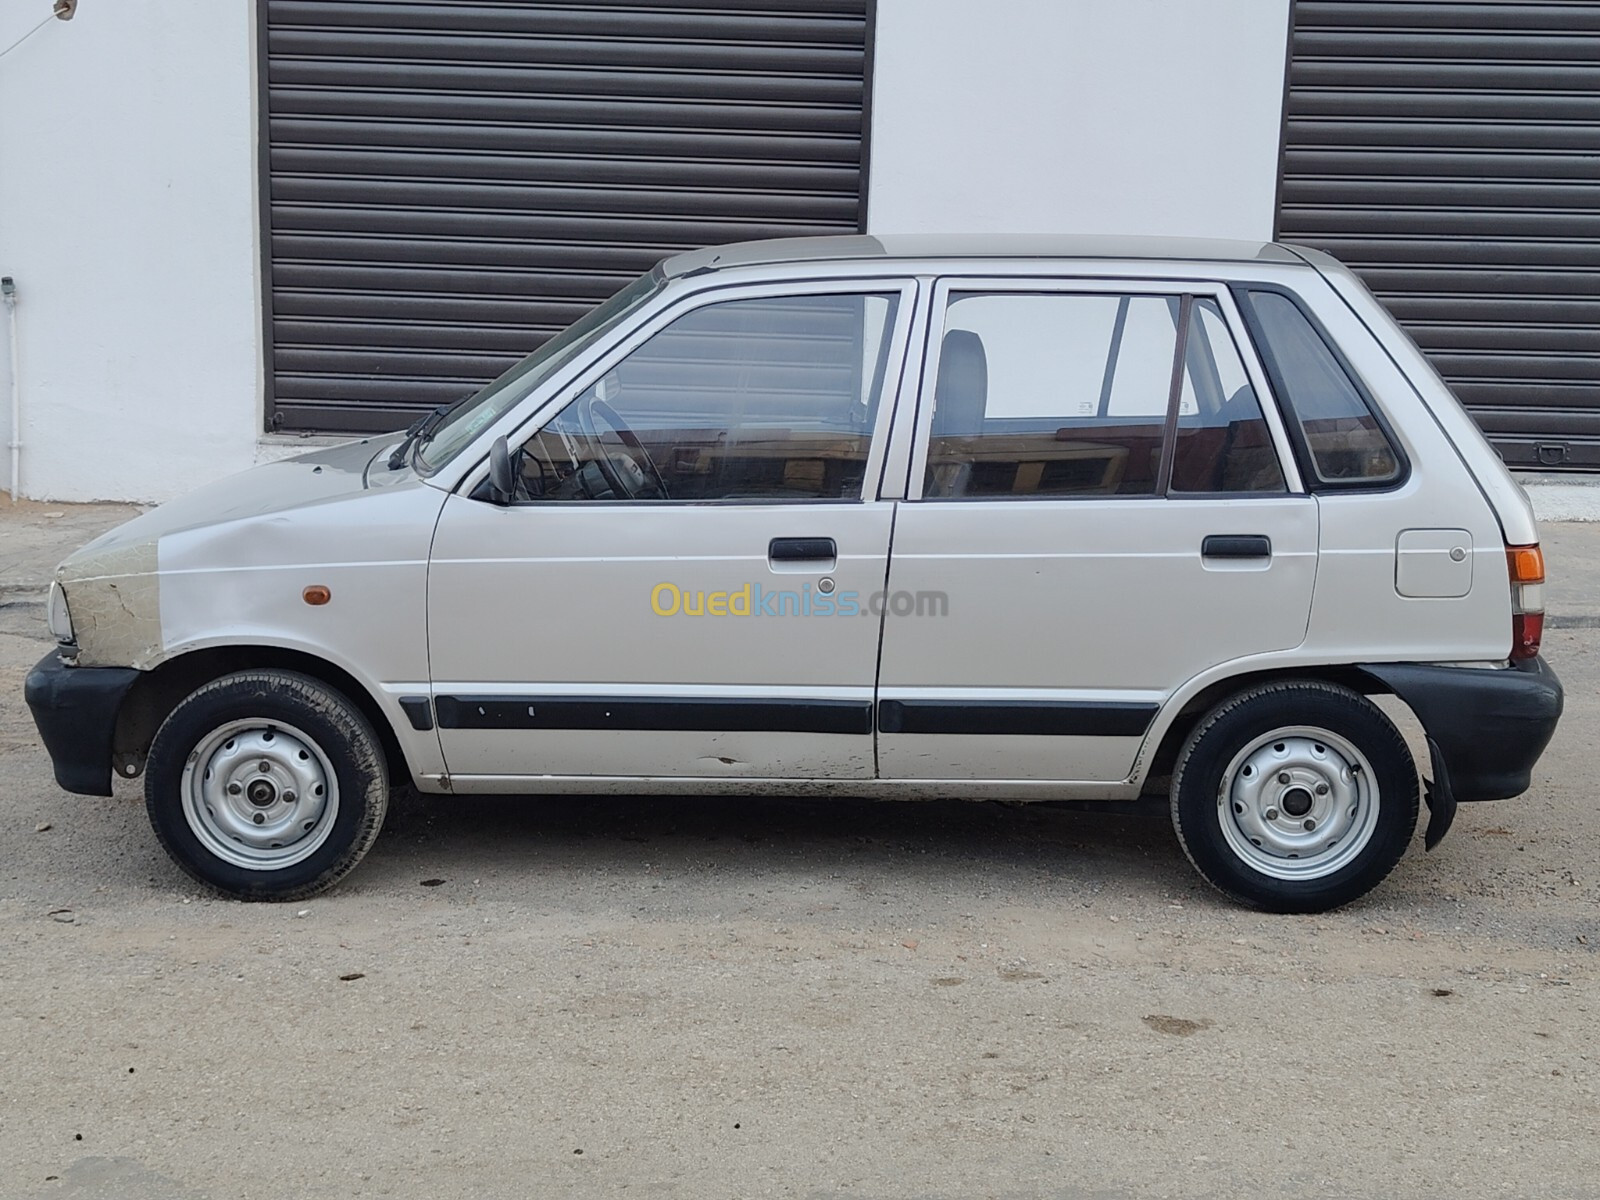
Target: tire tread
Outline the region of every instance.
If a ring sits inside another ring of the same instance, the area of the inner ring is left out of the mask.
[[[1344,686],[1317,679],[1276,680],[1239,692],[1214,708],[1196,724],[1179,753],[1171,776],[1170,807],[1174,831],[1185,855],[1210,886],[1244,906],[1282,913],[1319,912],[1350,902],[1381,884],[1398,864],[1415,829],[1419,811],[1419,794],[1414,760],[1401,732],[1370,699]],[[1375,729],[1384,740],[1380,746],[1362,746],[1368,756],[1392,753],[1409,765],[1410,786],[1395,796],[1386,788],[1380,792],[1380,805],[1398,808],[1405,833],[1396,851],[1377,854],[1360,874],[1359,890],[1340,888],[1323,880],[1310,881],[1297,896],[1281,881],[1274,880],[1259,893],[1246,892],[1229,881],[1195,845],[1180,811],[1191,758],[1210,731],[1242,708],[1262,703],[1268,696],[1303,694],[1320,695],[1345,707],[1353,718],[1375,720]]]
[[[202,686],[181,701],[160,727],[149,751],[145,787],[147,812],[159,842],[176,864],[192,878],[217,894],[248,900],[290,901],[308,898],[332,888],[360,863],[379,835],[387,813],[389,794],[387,768],[377,733],[362,712],[338,691],[309,675],[281,669],[255,669],[228,674]],[[264,696],[287,696],[329,724],[339,735],[344,745],[330,749],[330,757],[348,754],[350,767],[365,784],[362,796],[347,799],[360,802],[360,817],[352,838],[335,860],[314,878],[291,886],[273,886],[269,877],[258,881],[264,886],[233,888],[210,878],[194,863],[168,827],[165,806],[171,799],[159,794],[168,754],[176,754],[180,770],[190,747],[171,747],[170,742],[186,715],[242,688],[258,687]]]

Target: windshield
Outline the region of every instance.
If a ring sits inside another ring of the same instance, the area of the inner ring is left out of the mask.
[[[477,435],[523,399],[544,379],[653,296],[665,282],[658,268],[642,276],[541,345],[538,349],[454,408],[418,446],[414,460],[420,473],[431,474],[450,462],[475,439]]]

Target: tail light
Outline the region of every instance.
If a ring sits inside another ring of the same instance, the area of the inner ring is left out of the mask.
[[[1506,550],[1508,563],[1512,606],[1512,642],[1510,657],[1513,661],[1531,659],[1539,653],[1542,636],[1544,616],[1543,586],[1545,577],[1545,567],[1541,547],[1536,544],[1523,546],[1508,546]]]

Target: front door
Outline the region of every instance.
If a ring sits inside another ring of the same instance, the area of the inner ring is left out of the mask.
[[[872,701],[880,625],[864,600],[884,586],[893,506],[874,499],[899,366],[909,329],[913,285],[892,281],[863,285],[791,285],[784,289],[726,289],[692,298],[660,316],[531,421],[513,454],[520,482],[512,504],[494,503],[481,490],[448,498],[437,527],[429,576],[429,643],[435,710],[447,766],[459,789],[509,788],[532,777],[728,779],[873,777]]]
[[[1307,628],[1317,555],[1317,502],[1298,488],[1280,421],[1257,400],[1267,392],[1259,368],[1229,330],[1239,328],[1231,299],[1219,285],[959,281],[941,285],[933,300],[943,332],[929,341],[934,394],[919,416],[911,495],[897,516],[880,680],[880,768],[884,778],[1116,782],[1126,778],[1159,703],[1181,684],[1210,666],[1300,644]]]

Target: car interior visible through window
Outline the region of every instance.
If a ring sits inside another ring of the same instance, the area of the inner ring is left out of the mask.
[[[1216,301],[1200,298],[1190,305],[1180,386],[1173,396],[1173,370],[1184,307],[1179,296],[1066,293],[957,293],[950,294],[938,367],[924,495],[930,499],[1161,495],[1166,453],[1174,456],[1167,489],[1183,493],[1284,492],[1285,482],[1260,405]],[[1171,404],[1177,404],[1170,447],[1167,432]]]
[[[790,296],[731,300],[699,307],[668,326],[577,397],[520,448],[518,500],[535,502],[604,500],[755,503],[859,499],[882,390],[898,296],[893,293]]]

